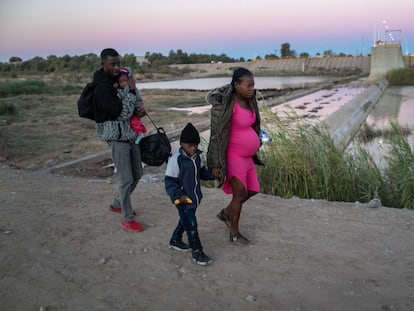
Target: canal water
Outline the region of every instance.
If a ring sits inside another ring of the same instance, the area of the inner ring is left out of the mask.
[[[225,85],[230,83],[231,79],[230,77],[222,78],[206,78],[194,79],[178,80],[166,81],[152,82],[138,83],[137,86],[140,89],[181,89],[204,90],[208,90]],[[289,77],[255,77],[255,89],[270,89],[277,88],[275,89],[294,87],[304,87],[310,84],[319,83],[331,80],[333,78],[321,77],[312,77],[293,76]]]
[[[366,120],[366,125],[375,132],[382,133],[389,131],[391,128],[391,123],[396,122],[410,134],[406,137],[413,151],[414,149],[414,86],[405,86],[403,87],[388,87],[369,115]],[[387,154],[389,148],[386,143],[384,135],[380,135],[365,143],[356,139],[354,144],[362,144],[367,151],[373,156],[374,160],[379,167],[383,169],[385,162],[384,156]],[[349,149],[351,149],[355,146],[351,144]]]

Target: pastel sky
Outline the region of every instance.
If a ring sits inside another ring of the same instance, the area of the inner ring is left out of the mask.
[[[248,59],[269,54],[280,54],[280,46],[286,42],[298,53],[306,52],[313,56],[331,49],[334,53],[359,54],[369,54],[375,39],[384,39],[387,26],[389,31],[387,36],[388,42],[392,33],[394,40],[401,42],[403,53],[414,54],[414,0],[379,1],[375,0],[347,0],[343,1],[311,0],[149,0],[0,0],[0,61],[8,61],[10,57],[17,56],[25,60],[38,56],[46,58],[47,56],[80,55],[90,53],[99,54],[104,47],[115,47],[121,54],[132,53],[139,56],[148,52],[168,55],[168,51],[180,49],[188,53],[226,54],[231,57]]]

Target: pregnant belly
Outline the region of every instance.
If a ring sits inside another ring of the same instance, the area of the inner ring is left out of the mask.
[[[258,150],[260,146],[260,142],[258,136],[252,128],[248,128],[244,130],[231,133],[229,139],[228,148],[228,152],[230,155],[243,156],[253,156]]]

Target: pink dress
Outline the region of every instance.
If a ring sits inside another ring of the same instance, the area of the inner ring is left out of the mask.
[[[252,157],[258,150],[260,146],[260,143],[258,135],[252,127],[256,120],[256,116],[255,112],[242,108],[236,101],[233,110],[232,121],[227,149],[226,172],[226,179],[223,185],[223,191],[228,194],[233,193],[229,182],[232,177],[237,177],[243,184],[245,189],[260,192],[260,187],[254,162]]]
[[[141,118],[138,117],[133,115],[130,120],[131,128],[138,134],[143,134],[147,132],[147,130],[144,124],[141,119]],[[138,107],[144,109],[144,104],[142,104]]]

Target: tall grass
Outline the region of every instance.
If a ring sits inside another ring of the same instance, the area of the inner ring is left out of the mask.
[[[46,92],[47,86],[45,82],[38,80],[29,80],[25,81],[10,81],[0,82],[0,97],[4,97],[20,95],[25,94],[42,94]]]
[[[382,199],[386,205],[402,208],[414,209],[414,151],[410,146],[407,139],[403,134],[403,130],[396,122],[391,124],[394,134],[388,137],[391,149],[390,153],[386,157],[388,164],[387,168],[385,169],[386,185],[387,190],[384,194]]]
[[[363,202],[367,202],[374,198],[380,198],[386,191],[385,182],[380,170],[370,154],[363,147],[359,146],[353,153],[347,154],[346,160],[353,180],[352,188],[355,193],[355,198]]]
[[[273,138],[273,142],[267,144],[262,148],[260,156],[265,162],[265,168],[258,168],[259,179],[261,184],[261,191],[267,194],[280,196],[286,198],[297,196],[301,198],[325,199],[332,201],[355,201],[368,202],[375,198],[379,198],[385,206],[414,209],[414,155],[402,131],[397,125],[393,126],[395,135],[390,136],[391,151],[387,158],[389,164],[384,175],[371,156],[364,148],[359,147],[351,153],[346,154],[340,149],[335,147],[327,130],[303,120],[298,119],[286,125],[275,115],[275,120],[268,129]]]
[[[266,164],[265,169],[259,169],[259,177],[264,193],[286,197],[297,196],[303,198],[317,198],[329,200],[344,201],[355,199],[355,194],[352,188],[354,177],[350,174],[350,170],[343,153],[335,147],[326,129],[300,120],[285,126],[277,116],[275,122],[276,128],[272,129],[273,142],[265,146],[261,156]]]

